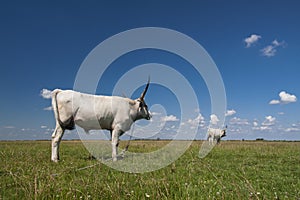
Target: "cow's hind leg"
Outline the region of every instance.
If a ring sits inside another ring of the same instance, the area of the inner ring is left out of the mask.
[[[59,148],[60,142],[64,133],[64,129],[58,124],[57,124],[55,129],[52,135],[52,140],[51,149],[52,153],[51,156],[51,160],[55,162],[58,162],[59,158]]]

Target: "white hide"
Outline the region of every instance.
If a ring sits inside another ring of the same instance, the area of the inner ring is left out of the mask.
[[[146,87],[140,98],[133,100],[132,99],[115,96],[106,96],[86,94],[70,90],[63,90],[57,89],[52,92],[52,106],[54,111],[56,122],[56,127],[52,135],[52,151],[51,160],[55,162],[59,161],[59,145],[65,130],[68,129],[70,130],[74,128],[75,124],[81,127],[87,132],[90,130],[106,129],[111,131],[112,143],[112,157],[113,161],[117,161],[117,148],[119,141],[119,137],[125,132],[129,130],[134,121],[138,120],[143,118],[149,120],[151,117],[146,104],[144,101],[144,97],[149,85],[149,81]]]
[[[207,138],[209,142],[209,144],[213,144],[214,140],[216,140],[218,144],[220,142],[221,138],[226,136],[226,129],[220,129],[210,128],[208,131],[208,136]]]

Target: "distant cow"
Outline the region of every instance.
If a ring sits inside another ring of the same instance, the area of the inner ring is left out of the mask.
[[[209,142],[209,144],[213,144],[214,140],[216,140],[218,145],[218,143],[220,143],[221,138],[226,136],[226,130],[227,126],[225,129],[221,129],[209,128],[208,132],[208,136],[207,139]]]
[[[117,149],[119,142],[119,136],[130,129],[131,125],[137,120],[144,119],[150,120],[151,116],[145,101],[144,98],[149,86],[149,80],[146,86],[140,97],[134,100],[127,98],[112,96],[108,96],[94,95],[81,93],[71,90],[63,90],[57,89],[52,92],[52,104],[56,121],[56,127],[52,135],[52,153],[51,160],[55,162],[59,161],[59,145],[65,130],[71,130],[75,128],[75,124],[81,127],[87,132],[91,130],[104,129],[111,131],[112,143],[112,157],[113,161],[117,161]]]

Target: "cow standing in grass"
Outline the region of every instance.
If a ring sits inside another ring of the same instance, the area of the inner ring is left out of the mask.
[[[52,92],[52,106],[54,111],[56,122],[56,127],[52,135],[52,151],[51,160],[55,162],[59,161],[59,145],[65,130],[71,130],[75,128],[75,124],[82,128],[86,131],[104,129],[109,130],[111,134],[112,156],[113,161],[117,161],[117,149],[119,142],[119,136],[130,129],[131,125],[137,120],[144,119],[150,120],[151,116],[149,112],[144,98],[149,86],[149,80],[144,90],[139,98],[134,100],[127,98],[115,96],[110,96],[94,95],[82,93],[71,90],[63,90],[57,89]]]
[[[208,140],[210,145],[214,145],[213,144],[216,139],[217,144],[219,144],[221,139],[221,138],[226,136],[226,130],[227,126],[225,129],[221,129],[209,128],[208,133],[208,135],[207,140]]]

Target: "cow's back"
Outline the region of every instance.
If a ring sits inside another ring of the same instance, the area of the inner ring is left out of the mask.
[[[94,95],[82,93],[70,90],[66,90],[59,93],[58,101],[65,106],[65,113],[74,115],[74,120],[76,124],[86,130],[86,131],[100,129],[106,129],[110,130],[114,128],[114,125],[120,121],[124,121],[124,118],[128,118],[129,114],[129,102],[126,98],[114,96],[110,96]]]

